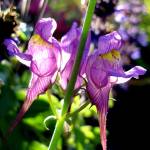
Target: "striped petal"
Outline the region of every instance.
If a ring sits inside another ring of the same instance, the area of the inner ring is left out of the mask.
[[[32,55],[33,58],[31,64],[31,71],[38,75],[39,76],[48,76],[53,74],[58,70],[59,66],[57,66],[57,57],[60,57],[60,53],[57,52],[61,51],[53,43],[49,43],[43,40],[39,35],[35,34],[30,40],[28,47],[28,51],[27,49],[26,53]]]
[[[74,60],[68,60],[70,61],[66,64],[65,68],[61,73],[61,80],[60,78],[61,87],[65,90],[66,89],[71,75],[72,69],[74,62]],[[78,75],[77,80],[75,85],[75,89],[81,88],[79,87],[81,86],[83,82],[83,78]]]
[[[101,145],[102,143],[103,150],[106,150],[107,149],[107,145],[106,130],[106,122],[108,106],[109,95],[112,85],[109,83],[105,86],[101,88],[98,89],[98,88],[89,82],[88,82],[87,86],[87,90],[89,94],[89,96],[91,100],[92,104],[96,105],[96,106],[98,113],[99,118],[97,119],[99,119],[100,133]]]
[[[76,22],[74,22],[71,28],[61,39],[61,47],[64,48],[65,51],[69,53],[70,53],[74,50],[67,48],[69,44],[70,46],[75,40],[76,42],[78,38],[79,41],[81,34],[81,28],[78,28],[78,26]]]
[[[41,36],[41,38],[45,40],[46,41],[50,40],[49,39],[53,34],[57,27],[57,25],[56,21],[52,18],[44,18],[40,19],[37,23],[35,27],[35,33]]]
[[[79,43],[79,41],[81,34],[81,28],[79,28],[78,29],[77,24],[78,23],[74,22],[71,28],[61,39],[61,44],[60,42],[62,51],[62,57],[61,70],[63,70],[65,66],[71,57],[74,57],[75,58],[77,52],[77,48]]]
[[[62,37],[61,41],[62,57],[61,67],[60,78],[61,76],[60,81],[61,87],[65,90],[67,87],[68,82],[70,78],[72,70],[75,60],[76,57],[79,44],[79,42],[81,34],[81,28],[78,28],[76,23],[73,23],[73,24],[70,30],[67,34]],[[85,48],[82,61],[81,62],[79,73],[75,86],[75,89],[77,89],[81,86],[83,82],[83,78],[81,77],[85,72],[85,68],[87,60],[87,56],[89,51],[91,37],[90,33],[89,33]]]
[[[100,36],[98,43],[98,48],[99,54],[104,54],[109,52],[114,49],[119,51],[122,46],[122,42],[123,42],[121,37],[119,33],[117,31],[113,31],[115,32],[112,32],[109,34],[102,36]]]
[[[48,88],[50,84],[51,86],[51,77],[38,77],[37,75],[33,74],[32,73],[32,77],[30,81],[29,87],[27,91],[27,95],[25,101],[20,110],[15,120],[12,124],[10,128],[9,127],[9,132],[10,134],[13,130],[21,120],[24,115],[28,110],[33,102],[37,97],[38,95],[44,93]]]

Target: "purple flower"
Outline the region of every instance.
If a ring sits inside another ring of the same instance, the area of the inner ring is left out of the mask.
[[[140,58],[140,51],[139,47],[137,47],[138,45],[143,47],[147,46],[147,44],[148,42],[146,33],[140,30],[140,24],[142,20],[142,14],[144,14],[146,13],[144,3],[139,0],[131,0],[127,2],[120,5],[120,3],[118,6],[116,10],[115,17],[116,22],[120,23],[119,24],[119,28],[118,31],[121,35],[125,43],[126,43],[122,50],[123,53],[126,53],[126,57],[128,60],[132,59],[136,59]],[[134,49],[134,51],[138,50],[138,52],[133,52]],[[128,62],[123,62],[126,63]],[[127,58],[128,57],[130,58]]]
[[[6,39],[4,43],[7,47],[8,50],[11,55],[16,56],[17,59],[22,63],[29,67],[32,73],[32,75],[27,92],[26,99],[19,113],[16,118],[15,122],[13,124],[10,129],[10,133],[12,131],[21,119],[25,113],[29,108],[38,95],[45,92],[49,86],[51,86],[54,82],[56,78],[58,72],[60,68],[60,47],[56,39],[52,37],[53,33],[55,30],[57,25],[56,24],[55,20],[51,18],[43,18],[37,22],[35,29],[35,33],[31,38],[28,45],[28,48],[25,53],[21,53],[14,41],[9,39]]]
[[[75,23],[74,22],[69,32],[61,38],[61,42],[62,56],[61,68],[60,77],[60,81],[61,87],[65,90],[67,87],[68,82],[70,78],[72,70],[75,60],[77,53],[78,48],[81,34],[81,28],[77,28],[77,24]],[[83,78],[81,76],[84,74],[85,70],[85,66],[87,58],[88,50],[89,52],[90,40],[90,34],[89,34],[84,53],[82,63],[81,61],[81,65],[75,86],[75,89],[80,88],[83,82]]]
[[[130,6],[127,2],[126,4],[122,4],[121,6],[121,4],[116,7],[115,16],[115,21],[119,23],[124,22],[128,19],[127,16],[128,12],[129,14],[130,8]]]
[[[126,82],[132,78],[133,77],[137,79],[139,75],[143,75],[146,71],[145,69],[139,66],[137,66],[125,72],[122,67],[120,59],[121,59],[120,54],[120,49],[122,45],[122,40],[120,35],[115,31],[111,33],[106,35],[99,38],[98,49],[94,51],[94,53],[93,54],[89,56],[86,67],[87,85],[87,91],[91,100],[91,102],[95,105],[96,105],[98,111],[100,128],[101,136],[101,141],[103,149],[104,150],[106,150],[106,119],[108,107],[109,94],[111,89],[114,84],[118,84]]]
[[[137,40],[138,42],[141,46],[146,47],[148,44],[148,37],[146,33],[141,31],[138,33]]]

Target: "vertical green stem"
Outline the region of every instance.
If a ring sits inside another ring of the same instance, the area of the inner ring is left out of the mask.
[[[92,18],[96,3],[96,0],[89,0],[89,3],[85,17],[85,18],[82,31],[79,47],[75,62],[71,76],[66,92],[65,99],[64,97],[64,102],[61,114],[61,118],[57,121],[53,135],[51,140],[49,146],[48,150],[56,150],[57,146],[57,143],[63,130],[63,126],[65,119],[68,108],[70,104],[71,98],[72,97],[74,88],[78,73],[80,65],[84,50],[86,41]]]

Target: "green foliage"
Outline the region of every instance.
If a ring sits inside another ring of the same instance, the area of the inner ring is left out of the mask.
[[[150,28],[149,24],[150,16],[150,6],[149,8],[150,4],[150,1],[148,0],[144,0],[144,2],[146,9],[147,14],[145,15],[143,15],[141,23],[141,25],[140,25],[143,31],[147,33],[148,39],[149,42],[150,40]]]
[[[143,20],[140,25],[142,30],[147,33],[148,39],[149,42],[150,40],[150,28],[148,20],[150,20],[150,14],[148,15],[143,16]]]

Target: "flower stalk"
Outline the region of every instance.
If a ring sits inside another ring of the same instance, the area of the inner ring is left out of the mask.
[[[53,103],[51,97],[51,93],[49,89],[48,89],[46,93],[47,93],[48,100],[50,105],[51,110],[54,116],[55,115],[57,119],[58,115],[56,109],[53,105]]]
[[[78,51],[75,62],[71,76],[70,80],[67,87],[66,94],[64,100],[63,109],[62,107],[61,115],[60,119],[57,120],[53,135],[50,142],[48,149],[49,150],[56,150],[57,143],[63,130],[63,126],[65,121],[67,112],[70,104],[73,93],[74,88],[76,81],[82,58],[85,46],[86,40],[87,39],[89,30],[91,23],[92,18],[96,3],[96,0],[89,0],[89,3],[85,17],[85,19],[83,25],[81,36],[80,42],[79,46]]]
[[[89,99],[88,101],[84,102],[85,103],[81,105],[78,109],[71,113],[67,115],[67,118],[69,118],[76,115],[77,114],[90,104],[90,103]]]

